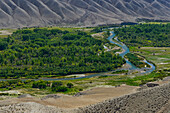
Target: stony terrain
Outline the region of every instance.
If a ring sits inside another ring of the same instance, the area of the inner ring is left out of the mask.
[[[167,83],[160,86],[152,88],[145,89],[138,92],[137,92],[119,97],[117,98],[107,100],[103,102],[85,107],[73,108],[62,109],[61,107],[49,106],[47,101],[46,104],[40,103],[36,103],[39,101],[35,100],[30,102],[23,101],[23,102],[14,103],[14,101],[10,104],[1,101],[0,104],[0,113],[22,113],[20,112],[29,113],[76,113],[97,113],[95,112],[102,113],[168,113],[170,110],[169,105],[170,107],[170,83]],[[28,98],[28,100],[30,99],[32,98]],[[48,96],[51,97],[52,95]],[[55,102],[53,99],[54,103],[55,103],[56,99]],[[57,96],[55,95],[54,95],[55,97]],[[82,98],[81,95],[80,98]]]
[[[157,112],[166,113],[170,111],[170,108],[168,107],[170,104],[170,83],[158,87],[152,88],[141,91],[130,95],[126,95],[119,98],[108,100],[104,102],[89,106],[84,108],[79,108],[81,109],[77,112],[86,113],[94,113],[98,112],[103,113],[155,113]]]
[[[4,106],[0,108],[0,113],[58,113],[65,112],[65,113],[69,112],[67,113],[71,112],[73,113],[73,112],[72,110],[68,110],[70,111],[54,108],[56,107],[42,105],[34,102],[26,102],[28,103],[24,102],[26,103],[23,102],[23,103],[8,105],[10,106]]]
[[[60,25],[79,25],[83,26],[103,24],[110,24],[124,22],[135,22],[136,18],[158,19],[169,20],[170,20],[170,0],[0,0],[0,28],[8,27],[9,28],[15,28],[27,26],[37,26]]]

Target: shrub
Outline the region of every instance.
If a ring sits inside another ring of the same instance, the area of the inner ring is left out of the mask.
[[[60,87],[56,87],[52,88],[52,91],[57,92],[65,92],[69,89],[67,87],[63,86],[58,86]]]
[[[3,50],[7,48],[8,47],[8,43],[4,41],[1,41],[0,39],[0,50]]]
[[[53,88],[54,87],[58,87],[63,85],[64,84],[60,81],[55,81],[57,82],[53,82],[52,87]]]
[[[34,88],[45,89],[47,86],[45,82],[46,81],[35,81],[32,86],[32,88]]]
[[[72,83],[68,83],[67,86],[68,88],[72,88],[74,85]]]

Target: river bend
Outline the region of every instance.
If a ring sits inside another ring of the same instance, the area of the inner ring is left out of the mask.
[[[111,33],[112,35],[108,37],[108,41],[109,39],[110,43],[115,44],[123,49],[123,52],[120,54],[119,54],[123,59],[124,57],[127,53],[130,53],[130,51],[128,47],[123,43],[121,42],[116,38],[113,40],[113,39],[116,35],[112,30]],[[48,81],[63,80],[74,80],[78,79],[89,78],[97,76],[101,76],[109,72],[101,72],[103,73],[91,74],[93,75],[79,77],[73,78],[49,78],[33,79],[34,80],[43,80]],[[142,70],[146,69],[146,71],[138,74],[146,74],[150,73],[155,70],[155,66],[147,61],[148,60],[144,60],[144,62],[148,64],[148,66],[149,64],[151,68],[143,68]],[[127,64],[130,65],[129,71],[130,70],[139,70],[139,68],[138,68],[129,61],[126,59],[125,59]],[[0,81],[7,81],[7,79],[0,79]],[[123,70],[124,69],[117,69],[113,71]],[[29,79],[22,79],[24,81]],[[117,41],[114,41],[115,40]]]

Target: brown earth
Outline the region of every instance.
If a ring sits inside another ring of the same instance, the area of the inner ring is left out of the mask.
[[[93,112],[98,112],[98,110],[104,112],[108,112],[108,110],[116,110],[116,106],[123,106],[119,109],[124,113],[123,109],[126,109],[130,112],[125,112],[130,113],[135,110],[138,111],[144,112],[145,110],[156,111],[159,113],[168,113],[170,109],[169,108],[170,102],[169,98],[170,94],[169,90],[170,86],[170,77],[168,77],[164,79],[165,80],[154,82],[160,85],[162,85],[151,89],[153,88],[146,88],[139,91],[139,87],[132,86],[122,85],[118,87],[108,86],[100,86],[84,91],[73,96],[68,95],[58,94],[53,96],[49,96],[49,98],[45,98],[31,97],[29,96],[21,98],[15,98],[3,100],[0,101],[0,113],[6,113],[7,111],[11,112],[11,111],[15,113],[16,112],[18,111],[26,113],[58,113],[62,112],[65,113],[90,112],[95,111]],[[123,102],[128,104],[122,105],[121,99]],[[152,105],[153,109],[147,107]]]
[[[43,100],[40,99],[35,97],[17,98],[12,98],[14,99],[0,101],[0,105],[9,104],[19,103],[24,102],[35,102],[40,104],[47,105],[55,106],[61,108],[73,108],[84,107],[88,105],[97,103],[105,100],[122,96],[126,94],[130,94],[136,92],[136,90],[138,87],[123,85],[119,87],[99,87],[93,88],[89,90],[81,92],[83,94],[79,96],[72,96],[59,94],[60,98],[54,99],[55,98],[50,98]]]
[[[0,35],[11,35],[12,33],[7,30],[0,30]]]

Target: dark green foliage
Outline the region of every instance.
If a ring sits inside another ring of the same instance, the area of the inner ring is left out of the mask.
[[[63,83],[61,81],[57,81],[52,83],[52,88],[51,86],[52,91],[57,92],[64,92],[68,90],[67,87],[63,86]]]
[[[69,89],[68,88],[64,86],[59,86],[61,87],[57,87],[55,90],[55,92],[65,92]],[[54,91],[54,90],[53,89],[53,91]]]
[[[3,50],[7,49],[8,45],[8,43],[6,41],[0,40],[0,51]]]
[[[47,81],[44,81],[41,80],[33,82],[32,88],[34,88],[45,89],[47,87],[46,83],[47,85]]]
[[[97,33],[102,32],[102,27],[97,27],[92,30],[90,31],[93,32]]]
[[[141,68],[146,66],[144,65],[149,66],[149,65],[143,62],[144,59],[143,58],[139,58],[137,54],[128,53],[128,55],[127,53],[125,57],[127,57],[130,62],[135,65],[135,66]]]
[[[74,85],[71,83],[67,83],[67,87],[70,88],[72,88]]]
[[[109,76],[107,75],[101,75],[103,76],[99,76],[99,78],[105,78]]]
[[[58,29],[52,29],[51,32],[54,36],[55,35],[59,33],[62,33],[62,31]],[[65,31],[64,34],[68,33],[70,32]]]
[[[10,90],[17,87],[22,87],[26,84],[28,84],[23,82],[24,81],[18,80],[10,80],[8,81],[0,81],[0,88],[3,89],[4,88],[5,90],[5,88]]]
[[[165,24],[167,25],[162,24],[158,25],[159,24],[145,24],[143,25],[137,25],[125,28],[123,28],[115,29],[115,32],[118,36],[120,40],[124,42],[127,46],[138,47],[143,47],[147,46],[154,47],[170,47],[170,24]]]
[[[116,71],[111,74],[117,74],[128,73],[128,70],[118,70],[120,71]]]
[[[67,31],[63,31],[56,29],[50,30],[37,28],[33,30],[19,30],[13,33],[12,36],[8,37],[10,39],[3,39],[0,46],[2,45],[0,56],[0,66],[1,64],[0,73],[0,78],[31,78],[48,77],[61,76],[70,74],[98,72],[109,71],[121,66],[125,63],[124,59],[112,53],[107,52],[97,55],[103,51],[104,51],[103,42],[100,40],[95,39],[86,33],[79,31],[74,32],[70,33]],[[5,47],[4,45],[5,42]]]
[[[65,40],[71,40],[80,39],[82,37],[76,34],[66,34],[61,37]]]
[[[4,60],[2,55],[0,53],[0,64],[3,63]]]
[[[57,81],[52,83],[52,88],[59,87],[63,85],[64,84],[60,81]]]

